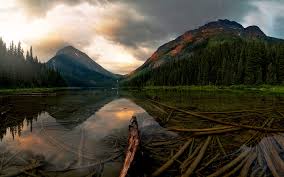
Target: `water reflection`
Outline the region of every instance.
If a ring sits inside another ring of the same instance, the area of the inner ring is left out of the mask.
[[[65,109],[70,104],[59,106],[61,99],[53,97],[55,104],[45,110],[55,110],[54,106],[58,107],[57,112],[51,113],[47,111],[37,110],[42,112],[31,119],[25,118],[16,128],[18,132],[15,135],[15,126],[6,129],[9,133],[4,134],[0,145],[0,151],[4,153],[2,160],[4,161],[2,174],[9,173],[11,168],[17,166],[25,166],[33,159],[45,163],[45,170],[50,172],[59,171],[63,171],[69,169],[78,169],[72,174],[80,175],[84,175],[100,161],[112,157],[114,153],[123,153],[105,143],[103,143],[104,139],[113,134],[127,139],[129,119],[134,115],[138,115],[142,130],[143,119],[150,119],[155,122],[143,109],[131,101],[123,98],[108,97],[107,99],[99,100],[95,102],[89,101],[93,99],[79,101],[83,104],[72,105],[72,109]],[[121,157],[114,162],[105,165],[105,169],[111,166],[112,172],[111,176],[117,176],[123,159]],[[70,101],[74,102],[74,95]],[[82,106],[77,109],[77,105]],[[82,97],[78,96],[77,100]],[[69,99],[65,97],[65,101]]]
[[[99,171],[102,176],[117,176],[123,160],[121,155],[126,145],[129,120],[133,114],[137,116],[143,147],[145,144],[146,153],[156,157],[147,163],[152,167],[147,171],[151,172],[161,165],[154,161],[161,157],[163,163],[179,149],[185,142],[184,135],[166,131],[152,117],[158,120],[167,118],[171,110],[162,110],[145,99],[156,95],[163,103],[200,113],[210,111],[226,111],[246,109],[263,109],[264,114],[256,113],[247,117],[229,120],[249,124],[248,120],[260,127],[266,119],[275,118],[270,128],[278,128],[283,122],[279,113],[270,111],[277,108],[281,113],[283,102],[283,97],[249,95],[242,96],[238,95],[205,93],[157,92],[149,93],[125,93],[117,97],[117,93],[101,91],[61,93],[50,97],[29,97],[13,96],[0,98],[0,112],[7,109],[8,113],[1,117],[1,124],[0,135],[2,140],[0,146],[0,174],[8,174],[36,161],[43,163],[43,171],[51,176],[61,175],[70,176],[86,176],[95,171]],[[228,155],[218,160],[210,166],[208,174],[217,168],[230,162],[242,152],[249,149],[252,154],[257,153],[257,158],[251,166],[250,172],[258,168],[259,173],[264,170],[266,174],[270,175],[270,168],[267,163],[267,159],[277,160],[278,156],[282,158],[284,140],[276,141],[277,136],[262,134],[257,141],[250,146],[239,148],[254,132],[248,131],[246,132],[232,132],[219,137]],[[170,122],[171,126],[182,124],[186,128],[208,128],[209,122],[173,112]],[[220,151],[216,143],[211,148],[208,158],[214,157]],[[202,143],[205,137],[196,137],[192,149],[196,148],[198,144]],[[167,141],[171,144],[157,148],[153,146]],[[112,158],[111,162],[102,165],[98,162]],[[217,113],[214,118],[218,119],[227,118]],[[267,112],[266,108],[275,108]],[[277,164],[283,163],[271,163],[278,168]],[[123,146],[117,146],[120,142]],[[276,172],[282,174],[281,170]],[[185,160],[186,156],[180,159]]]
[[[58,93],[54,96],[4,96],[0,97],[0,113],[4,112],[8,110],[4,115],[1,115],[0,123],[0,138],[2,139],[6,132],[9,126],[9,131],[13,136],[17,134],[21,134],[22,128],[24,123],[29,126],[32,132],[33,126],[33,121],[37,121],[40,113],[47,112],[59,122],[64,126],[71,129],[75,126],[80,124],[83,122],[96,112],[97,110],[117,97],[116,92],[95,90],[96,91],[92,91],[68,92]],[[69,122],[73,122],[73,124],[66,124],[63,122],[67,120]]]

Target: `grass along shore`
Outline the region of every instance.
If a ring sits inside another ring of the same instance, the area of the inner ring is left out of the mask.
[[[113,88],[103,87],[51,87],[49,88],[6,88],[8,89],[4,88],[0,89],[0,95],[33,95],[39,94],[37,95],[44,94],[50,94],[55,93],[61,91],[67,91],[84,90],[90,90],[101,89],[108,90]]]
[[[0,89],[0,94],[39,94],[43,93],[45,94],[49,93],[53,93],[57,91],[63,90],[67,90],[70,88],[64,87],[61,87],[57,88],[11,88],[5,89],[7,88]]]
[[[139,89],[146,90],[167,90],[188,91],[229,91],[238,92],[245,91],[271,93],[284,94],[284,85],[250,85],[252,86],[245,85],[241,85],[221,86],[209,85],[201,86],[194,85],[190,86],[147,86],[142,88],[134,87],[120,87],[120,89],[131,90]],[[0,89],[0,94],[39,94],[43,93],[44,94],[53,93],[59,91],[70,90],[99,89],[97,88],[92,88],[70,87],[56,87],[52,88],[18,88]]]
[[[253,91],[260,92],[273,93],[284,94],[284,85],[254,85],[250,86],[246,85],[240,85],[222,86],[208,85],[202,86],[198,86],[194,85],[192,86],[149,86],[143,87],[143,90],[177,90],[200,91]]]

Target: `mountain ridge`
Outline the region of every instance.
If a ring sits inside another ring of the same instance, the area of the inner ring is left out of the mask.
[[[156,61],[158,60],[159,52],[165,48],[170,48],[173,50],[170,50],[172,55],[178,54],[179,51],[182,50],[183,46],[187,44],[196,40],[196,42],[201,42],[209,37],[218,33],[224,32],[224,34],[223,35],[227,33],[232,34],[243,37],[249,37],[254,38],[256,37],[265,38],[266,36],[261,30],[259,27],[253,25],[245,28],[240,24],[234,21],[227,20],[227,19],[223,20],[219,19],[218,21],[210,22],[204,25],[199,27],[196,29],[190,30],[179,36],[175,39],[166,43],[161,46],[154,52],[150,58],[148,58],[144,64],[133,71],[129,74],[134,73],[138,70],[139,72],[140,67],[144,67],[152,60]],[[181,42],[184,44],[177,45],[177,44]],[[154,67],[159,65],[159,63],[155,65],[154,66]],[[203,36],[200,36],[200,32],[201,34]],[[174,46],[169,46],[172,45]]]
[[[264,32],[257,26],[249,26],[245,28],[239,23],[225,19],[212,22],[210,22],[194,30],[190,30],[179,36],[175,39],[161,46],[139,67],[130,73],[123,82],[124,85],[134,80],[140,80],[139,82],[133,82],[139,85],[147,85],[147,83],[142,83],[141,78],[145,80],[149,79],[152,84],[156,84],[154,78],[162,80],[166,80],[169,78],[159,78],[154,71],[159,70],[165,64],[169,62],[173,65],[183,59],[191,62],[192,58],[197,58],[194,56],[200,56],[209,57],[202,53],[208,53],[217,54],[218,51],[210,51],[215,47],[223,48],[229,51],[236,47],[239,51],[234,51],[234,56],[231,54],[226,54],[226,51],[217,55],[228,55],[228,58],[238,58],[234,62],[238,65],[240,61],[245,62],[242,64],[251,65],[246,61],[242,61],[241,58],[237,52],[246,52],[253,53],[253,50],[259,51],[259,54],[255,53],[250,56],[245,56],[244,58],[252,57],[255,61],[255,64],[260,64],[261,72],[265,75],[271,63],[274,65],[276,61],[269,61],[272,62],[266,65],[267,61],[262,61],[265,57],[267,60],[271,60],[268,57],[258,56],[265,52],[258,49],[261,48],[270,54],[271,51],[275,52],[276,46],[280,53],[282,50],[283,40],[266,36]],[[251,79],[254,81],[245,81],[243,77],[239,83],[240,84],[256,84],[255,78]],[[210,61],[216,64],[216,67],[224,67],[218,58],[213,58],[217,61]],[[168,68],[166,66],[163,68],[171,69],[177,76],[181,74],[178,68]],[[217,76],[213,76],[215,78],[211,81],[202,81],[202,85],[205,83],[209,84],[212,82],[216,84]],[[190,71],[184,72],[184,80],[188,79],[187,74],[193,75]],[[218,69],[214,68],[214,75],[220,75]],[[242,75],[246,75],[249,71],[233,71],[236,72],[242,72]],[[205,74],[198,70],[196,77]],[[277,74],[277,82],[280,82],[279,72]],[[244,46],[235,46],[237,45],[247,45],[248,49],[245,49]],[[232,82],[226,81],[226,84],[235,84]],[[279,70],[279,67],[273,66],[275,70]],[[265,77],[262,82],[266,83]],[[197,69],[192,68],[195,73]],[[194,84],[201,84],[198,82],[194,82]],[[258,59],[263,63],[258,63]],[[223,59],[225,63],[227,62],[226,59]],[[276,45],[280,43],[280,47]],[[201,68],[203,66],[195,66]],[[211,76],[203,76],[207,78]],[[176,80],[180,80],[179,78],[175,78]],[[205,71],[210,73],[212,71]],[[259,59],[256,57],[262,57]],[[136,84],[130,84],[133,86]]]

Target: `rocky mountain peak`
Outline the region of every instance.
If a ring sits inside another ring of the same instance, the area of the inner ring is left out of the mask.
[[[224,28],[239,29],[244,29],[244,27],[240,24],[234,21],[231,21],[227,19],[219,19],[218,21],[210,22],[205,25],[201,27],[201,29],[212,28]]]
[[[266,36],[264,32],[257,26],[250,26],[246,28],[245,29],[245,34],[249,36],[250,37],[264,37]]]
[[[67,46],[59,50],[58,51],[56,54],[56,55],[60,55],[62,54],[74,57],[78,57],[82,55],[84,53],[74,47],[70,45],[71,46]]]

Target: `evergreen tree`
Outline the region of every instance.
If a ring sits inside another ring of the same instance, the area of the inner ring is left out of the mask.
[[[157,85],[168,85],[172,86],[179,85],[206,85],[210,84],[219,85],[246,84],[277,84],[284,83],[284,41],[272,41],[259,39],[251,40],[240,38],[241,39],[234,40],[214,41],[214,45],[210,45],[208,44],[194,50],[194,52],[188,51],[183,51],[177,57],[169,58],[164,65],[163,63],[160,67],[144,70],[122,81],[122,85],[134,86]]]
[[[65,86],[65,82],[57,71],[55,71],[45,66],[45,64],[39,62],[38,58],[36,56],[33,60],[33,51],[32,47],[26,52],[26,56],[24,58],[24,53],[20,41],[16,46],[13,41],[10,43],[9,48],[6,48],[6,45],[0,37],[0,88],[8,88],[31,87],[44,87]]]

